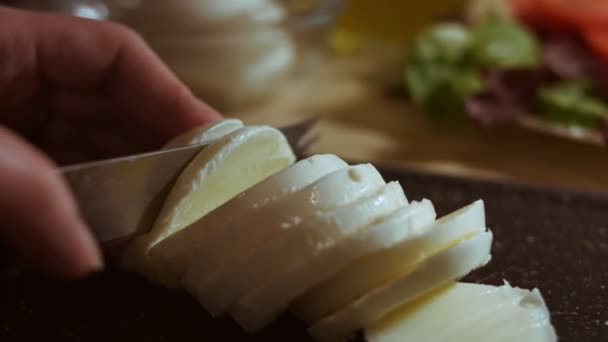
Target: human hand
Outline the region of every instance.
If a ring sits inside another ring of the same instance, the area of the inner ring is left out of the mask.
[[[78,209],[68,189],[56,170],[56,165],[129,154],[158,148],[169,139],[188,129],[220,118],[219,114],[192,95],[186,86],[181,83],[135,33],[117,24],[87,20],[60,15],[20,11],[0,6],[0,219],[0,236],[51,274],[62,276],[78,276],[103,267],[100,252],[79,214]]]

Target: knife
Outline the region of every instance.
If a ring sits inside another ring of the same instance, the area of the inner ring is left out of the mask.
[[[150,228],[173,184],[181,172],[197,154],[209,145],[201,144],[185,147],[158,151],[62,167],[58,169],[67,182],[79,206],[82,215],[98,242],[103,245],[110,245],[114,242],[121,241],[146,231]],[[318,120],[313,118],[280,128],[298,156],[306,134]]]

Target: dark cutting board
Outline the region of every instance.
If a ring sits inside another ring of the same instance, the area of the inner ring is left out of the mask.
[[[410,200],[429,198],[436,207],[440,216],[478,199],[485,200],[488,225],[495,234],[492,263],[469,276],[466,280],[498,285],[507,280],[514,286],[540,289],[549,305],[561,342],[608,342],[608,195],[583,193],[561,190],[447,177],[400,170],[383,169],[386,180],[400,180]],[[137,276],[111,269],[104,273],[82,281],[58,282],[34,275],[16,276],[4,271],[0,285],[0,341],[114,341],[130,339],[134,341],[310,341],[303,325],[288,317],[283,317],[265,331],[256,336],[248,336],[229,320],[213,320],[185,292],[157,287]]]

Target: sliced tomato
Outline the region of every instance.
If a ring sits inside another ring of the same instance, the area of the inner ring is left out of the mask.
[[[560,24],[566,27],[585,28],[608,28],[608,0],[527,0],[536,3],[542,13],[552,21]]]

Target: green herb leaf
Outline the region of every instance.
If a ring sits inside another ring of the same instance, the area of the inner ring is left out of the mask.
[[[465,60],[472,46],[472,39],[470,31],[466,26],[458,23],[445,23],[436,25],[421,33],[416,37],[409,51],[408,59],[408,63],[435,63],[455,65],[460,63]]]
[[[539,92],[538,97],[538,108],[543,117],[548,120],[565,124],[570,125],[586,127],[596,127],[608,118],[608,104],[603,101],[600,97],[596,96],[594,90],[589,84],[583,82],[567,81],[542,88]]]
[[[478,66],[486,68],[516,68],[536,66],[540,63],[540,49],[538,44],[534,35],[518,24],[503,22],[486,22],[478,24],[472,30],[473,44],[472,50],[474,62]]]
[[[478,72],[473,69],[461,69],[439,64],[421,64],[419,65],[411,65],[406,69],[405,78],[405,84],[414,102],[428,112],[437,116],[458,115],[464,113],[464,105],[466,98],[481,91],[483,84],[481,77]]]

